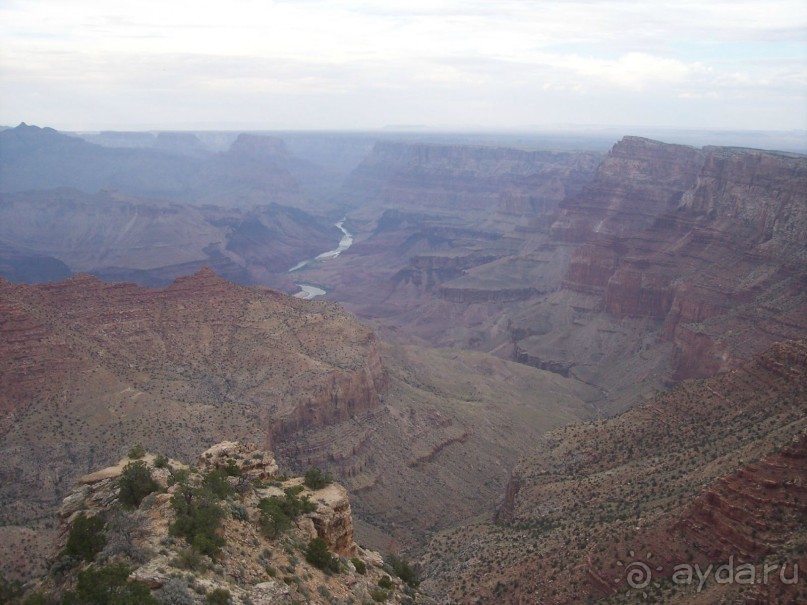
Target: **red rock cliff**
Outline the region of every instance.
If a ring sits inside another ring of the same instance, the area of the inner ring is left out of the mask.
[[[584,242],[572,256],[564,282],[566,289],[598,296],[602,310],[616,317],[647,317],[663,321],[662,338],[674,342],[675,378],[706,376],[733,364],[735,359],[745,359],[781,339],[807,334],[807,302],[804,295],[807,261],[804,239],[807,232],[807,158],[801,155],[746,149],[707,147],[702,150],[629,137],[614,146],[593,180],[579,195],[564,202],[551,231],[557,241]]]

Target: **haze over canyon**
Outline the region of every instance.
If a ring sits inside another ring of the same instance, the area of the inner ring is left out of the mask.
[[[180,514],[167,503],[183,492],[173,478],[182,461],[198,460],[185,487],[204,485],[210,472],[233,470],[219,533],[231,546],[224,558],[188,543],[204,562],[187,572],[209,592],[227,589],[231,603],[541,603],[802,603],[807,601],[807,160],[798,144],[779,150],[737,146],[701,132],[702,144],[605,134],[369,132],[65,132],[24,124],[0,131],[0,558],[5,585],[55,601],[81,589],[81,574],[118,561],[160,602],[169,603],[170,585],[182,573],[180,538],[157,521]],[[103,519],[109,541],[123,514],[133,525],[128,540],[140,550],[67,561],[68,536],[89,517]],[[136,444],[173,462],[171,474],[144,458],[160,486],[133,511],[120,511],[121,461]],[[730,561],[761,574],[767,566],[804,570],[795,583],[788,572],[765,582],[679,583],[676,565],[720,566]],[[266,531],[267,502],[274,495],[291,507],[303,493],[319,506],[297,517],[283,539]],[[331,571],[305,559],[308,540],[322,539],[337,563]],[[330,474],[339,485],[304,488],[294,477],[314,467]],[[198,454],[223,441],[233,464]],[[646,585],[631,584],[630,565],[653,571]],[[189,603],[204,603],[204,592],[188,592]]]

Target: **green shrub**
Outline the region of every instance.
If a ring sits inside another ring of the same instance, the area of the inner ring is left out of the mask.
[[[35,592],[30,594],[23,600],[22,605],[47,605],[48,601],[47,597],[41,592]]]
[[[242,473],[241,469],[233,459],[228,459],[225,468],[221,469],[226,476],[241,477]]]
[[[176,557],[172,560],[172,564],[177,568],[195,571],[205,571],[207,568],[205,561],[199,553],[189,547],[178,552]]]
[[[224,538],[216,534],[225,511],[217,504],[216,497],[205,487],[194,488],[186,484],[181,484],[171,499],[171,506],[176,515],[176,520],[169,526],[169,532],[173,535],[184,537],[195,551],[214,558],[225,543]]]
[[[146,452],[142,444],[137,444],[130,449],[127,456],[131,459],[137,460],[142,458],[145,456]]]
[[[357,557],[350,559],[355,568],[357,573],[364,575],[366,572],[366,564],[362,560]]]
[[[162,454],[158,454],[155,458],[154,463],[155,468],[160,468],[160,469],[168,467],[169,460],[166,456]]]
[[[202,485],[208,489],[218,500],[223,500],[233,495],[235,490],[227,481],[227,474],[222,469],[215,469],[208,472],[203,478]]]
[[[130,569],[125,565],[117,564],[99,568],[90,568],[79,572],[76,589],[65,593],[62,601],[63,605],[160,605],[144,584],[128,580]]]
[[[0,604],[14,603],[22,594],[23,590],[21,583],[15,580],[6,580],[4,576],[0,572]]]
[[[171,468],[169,471],[169,477],[167,482],[169,486],[180,483],[184,483],[187,482],[190,476],[190,471],[186,468],[181,468],[175,469]]]
[[[306,497],[298,498],[298,492],[293,488],[287,488],[284,497],[274,496],[262,499],[257,506],[261,513],[259,523],[262,531],[269,538],[275,538],[291,527],[293,520],[302,514],[316,510],[316,505]]]
[[[337,558],[331,554],[325,541],[321,538],[315,538],[310,541],[305,553],[306,561],[318,568],[325,571],[332,572],[339,572],[339,562]]]
[[[99,552],[103,549],[107,542],[105,534],[105,522],[96,516],[88,517],[81,514],[75,520],[71,528],[63,554],[88,561],[92,561]]]
[[[415,588],[420,584],[416,574],[410,565],[406,561],[395,555],[390,555],[385,561],[389,566],[397,577],[398,577],[411,587]]]
[[[378,582],[378,586],[384,589],[389,590],[393,588],[393,584],[391,578],[385,575],[380,578]]]
[[[369,593],[372,599],[376,602],[383,602],[387,600],[389,593],[385,590],[381,588],[374,588],[369,591]]]
[[[119,500],[125,507],[137,508],[145,496],[159,489],[159,486],[152,476],[150,470],[145,462],[139,460],[127,464],[124,468],[119,479]]]
[[[206,603],[209,605],[228,605],[230,602],[230,593],[228,590],[221,588],[217,588],[207,594],[206,599]]]
[[[309,489],[316,490],[323,488],[332,482],[331,476],[318,468],[312,467],[306,471],[304,478],[304,483]]]

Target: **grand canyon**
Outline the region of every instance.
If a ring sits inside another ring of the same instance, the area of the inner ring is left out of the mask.
[[[723,145],[670,143],[638,136],[270,132],[66,132],[22,124],[0,131],[0,566],[7,602],[68,602],[102,560],[129,564],[130,577],[161,603],[201,603],[217,591],[228,591],[230,603],[604,603],[807,603],[807,157],[800,148],[781,151]],[[225,552],[195,552],[168,528],[181,492],[231,470],[220,532]],[[69,561],[70,538],[88,517],[105,521],[108,542],[126,527],[132,548]],[[121,509],[123,467],[141,458],[158,483],[134,510]],[[304,508],[283,538],[265,531],[267,504],[274,497]],[[753,581],[720,582],[712,570],[729,562]],[[305,549],[318,540],[333,554],[333,570]],[[311,468],[333,478],[328,487],[307,484]],[[713,575],[684,582],[682,565]],[[191,550],[205,562],[183,568]]]

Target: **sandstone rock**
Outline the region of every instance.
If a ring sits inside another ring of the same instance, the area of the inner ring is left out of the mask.
[[[316,534],[325,541],[333,552],[343,556],[352,556],[355,552],[356,546],[353,540],[353,526],[350,505],[346,489],[340,485],[333,483],[324,488],[316,491],[311,495],[311,500],[317,504],[317,510],[307,515],[311,520],[316,530]]]
[[[358,553],[359,557],[366,563],[379,568],[383,567],[384,563],[383,558],[380,553],[371,550],[365,549],[358,547]]]
[[[158,571],[158,567],[166,565],[166,561],[159,559],[155,559],[133,571],[129,578],[143,583],[153,590],[162,587],[168,581],[169,577],[163,572]]]

